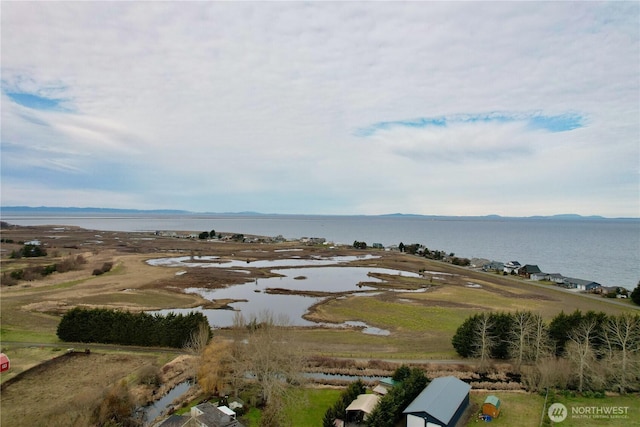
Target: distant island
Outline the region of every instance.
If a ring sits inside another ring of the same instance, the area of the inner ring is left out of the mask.
[[[503,216],[495,214],[483,215],[476,216],[434,215],[396,213],[373,215],[359,214],[343,215],[321,214],[299,214],[265,213],[251,211],[233,212],[197,212],[185,210],[171,209],[131,209],[88,207],[59,207],[41,206],[37,207],[25,206],[1,206],[0,213],[41,213],[45,214],[50,213],[65,213],[72,214],[77,213],[96,214],[147,214],[170,215],[225,215],[248,216],[264,216],[268,215],[287,216],[297,215],[298,216],[356,217],[360,216],[373,217],[433,218],[434,219],[457,218],[471,219],[475,218],[480,219],[530,219],[579,220],[595,220],[614,219],[637,220],[640,218],[612,218],[595,215],[585,216],[577,214],[558,214],[546,216],[537,215],[533,216]]]

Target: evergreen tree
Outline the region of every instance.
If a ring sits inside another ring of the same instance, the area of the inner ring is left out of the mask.
[[[630,297],[631,299],[636,305],[640,305],[640,281],[639,281],[636,287],[631,293]]]
[[[467,318],[458,328],[452,339],[452,345],[458,354],[463,357],[471,357],[474,352],[475,331],[477,328],[477,324],[479,320],[479,315],[477,314]]]
[[[323,420],[323,427],[333,427],[333,422],[337,419],[345,420],[346,416],[346,409],[360,394],[364,394],[366,391],[365,385],[360,378],[358,380],[350,384],[341,394],[339,398],[333,406],[326,411]]]
[[[403,415],[402,412],[417,396],[426,386],[429,382],[421,369],[417,368],[410,369],[407,376],[407,366],[402,366],[394,372],[394,378],[404,378],[401,382],[395,385],[386,395],[382,397],[377,405],[367,419],[366,426],[373,427],[394,427],[401,419]]]

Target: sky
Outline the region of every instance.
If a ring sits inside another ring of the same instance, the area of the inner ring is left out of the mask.
[[[1,177],[0,198],[1,206],[57,206],[187,210],[197,212],[245,212],[336,215],[404,213],[432,215],[486,215],[521,216],[571,214],[640,218],[640,2],[11,2],[3,1],[1,7]]]

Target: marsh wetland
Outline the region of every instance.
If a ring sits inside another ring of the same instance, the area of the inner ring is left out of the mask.
[[[14,368],[2,374],[2,382],[13,381],[7,388],[29,394],[13,378],[71,346],[86,346],[60,342],[55,333],[62,314],[73,307],[97,307],[136,311],[157,312],[203,310],[214,330],[214,337],[234,338],[233,322],[238,313],[249,319],[265,311],[288,318],[292,339],[306,356],[326,361],[327,366],[315,366],[311,372],[331,374],[366,376],[387,376],[395,365],[405,363],[428,366],[434,376],[441,370],[463,369],[469,362],[459,358],[452,347],[451,339],[456,330],[469,315],[485,311],[533,310],[548,320],[562,311],[601,311],[611,314],[638,311],[629,301],[611,301],[565,291],[552,286],[456,266],[398,252],[371,249],[359,250],[346,246],[312,245],[296,241],[247,243],[218,240],[181,239],[153,234],[87,230],[73,226],[9,227],[2,230],[2,277],[18,269],[42,268],[80,255],[84,261],[77,269],[13,283],[3,281],[0,318],[2,349],[12,360]],[[91,353],[125,354],[134,371],[149,363],[163,367],[182,351],[168,352],[160,348],[155,356],[137,349],[116,348],[100,349],[96,345]],[[81,393],[84,386],[71,377],[54,381],[35,375],[29,381],[45,380],[53,393]],[[11,258],[10,254],[31,240],[38,240],[47,253],[44,258]],[[107,384],[128,375],[105,364],[106,372],[96,369],[86,371],[94,383]],[[188,369],[166,368],[163,386],[168,389],[187,380]],[[12,415],[3,390],[2,425]],[[351,360],[344,368],[331,368],[335,360]],[[94,273],[108,262],[113,267],[102,275]],[[92,359],[72,358],[65,363],[87,362]],[[380,363],[388,363],[385,369],[379,370]]]

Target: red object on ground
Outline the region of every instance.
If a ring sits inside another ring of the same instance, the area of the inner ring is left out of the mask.
[[[0,372],[4,372],[10,369],[10,363],[9,359],[4,353],[0,353]]]

